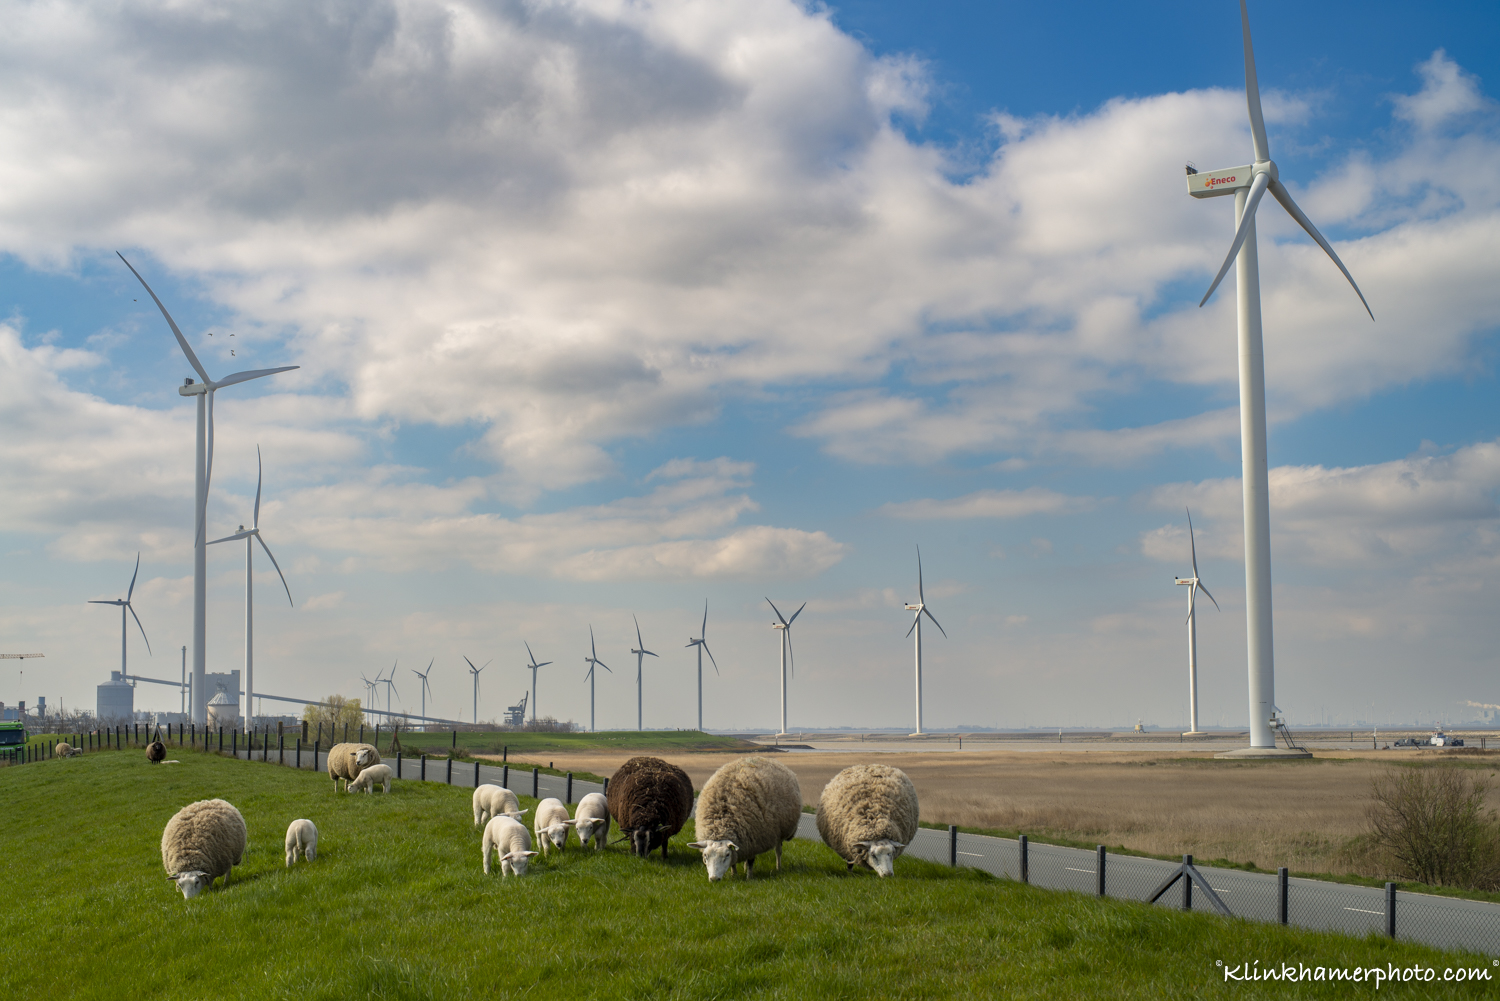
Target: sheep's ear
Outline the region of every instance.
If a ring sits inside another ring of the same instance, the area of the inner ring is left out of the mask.
[[[577,820],[575,819],[571,819],[563,822],[564,826],[576,826]]]
[[[170,881],[175,881],[177,877],[177,874],[169,874],[165,877]]]
[[[861,841],[855,843],[854,847],[862,847],[866,849],[873,847],[873,842],[867,841]]]
[[[733,850],[737,852],[740,850],[738,845],[734,844],[733,842],[729,842],[729,847]]]
[[[686,847],[697,850],[702,850],[706,847],[705,843],[698,842],[687,843]]]
[[[906,845],[903,843],[891,842],[892,845],[897,848],[904,848]]]
[[[535,851],[528,851],[521,853],[527,857],[533,857],[538,855],[539,853]]]

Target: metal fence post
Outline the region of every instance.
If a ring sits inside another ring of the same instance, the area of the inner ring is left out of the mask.
[[[278,735],[279,764],[284,765],[284,735]]]
[[[534,767],[533,772],[533,798],[539,798],[539,768]]]
[[[573,773],[569,772],[567,774],[566,798],[565,803],[570,805],[573,801],[573,793],[572,789],[573,783]]]
[[[1106,845],[1096,845],[1097,864],[1096,868],[1097,876],[1097,896],[1102,897],[1106,896]]]
[[[509,789],[509,769],[508,765],[502,765],[502,787]]]
[[[1289,870],[1285,867],[1279,867],[1278,872],[1279,896],[1279,923],[1286,926],[1289,922]]]
[[[302,745],[302,741],[299,737],[296,742],[295,762],[295,766],[299,771],[301,767],[300,760]]]
[[[396,779],[402,779],[402,753],[398,750],[396,757],[396,762],[397,766],[396,771]]]
[[[421,754],[420,761],[420,781],[426,781],[425,773],[426,771],[427,756],[425,752]]]
[[[480,763],[477,759],[474,763],[474,787],[477,789],[480,784],[480,771],[479,773]]]
[[[949,861],[950,867],[957,868],[957,855],[958,827],[955,825],[949,825],[948,831],[949,839]]]
[[[1396,935],[1396,890],[1397,884],[1393,882],[1385,882],[1386,932],[1388,937],[1394,939]]]
[[[231,736],[232,754],[237,758],[238,753],[237,748],[237,743],[238,731],[237,729],[231,732]]]
[[[1183,886],[1182,911],[1190,911],[1192,908],[1192,880],[1185,872],[1182,880]],[[1193,862],[1193,857],[1190,853],[1183,856],[1183,864],[1191,866]]]
[[[1027,836],[1023,834],[1019,836],[1019,854],[1020,876],[1021,882],[1029,884],[1029,855],[1028,850],[1029,844]]]
[[[603,793],[607,796],[608,786],[610,781],[609,777],[605,777],[603,781]]]
[[[453,760],[451,756],[447,760],[447,767],[446,784],[452,786],[452,768]]]

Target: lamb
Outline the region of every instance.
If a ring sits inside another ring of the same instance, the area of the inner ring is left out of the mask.
[[[157,740],[147,745],[145,750],[147,761],[153,764],[160,763],[165,757],[166,751],[165,746],[161,741]]]
[[[346,791],[348,784],[354,780],[364,768],[381,763],[381,758],[377,749],[370,744],[362,743],[337,743],[329,750],[327,756],[327,771],[333,781],[334,791],[339,791],[339,780],[344,779]]]
[[[491,853],[493,849],[500,861],[502,876],[511,875],[521,876],[526,874],[529,859],[539,853],[530,850],[530,837],[524,825],[507,815],[502,814],[490,820],[484,830],[482,844],[484,873],[490,874]]]
[[[681,830],[693,808],[693,792],[690,780],[681,768],[656,757],[638,756],[626,761],[610,780],[607,797],[608,811],[632,844],[632,852],[644,859],[659,846],[665,860],[670,838]]]
[[[600,793],[589,793],[581,799],[575,811],[574,820],[581,844],[585,845],[594,838],[596,851],[602,849],[606,843],[610,826],[610,817],[606,798]]]
[[[745,878],[750,880],[756,855],[775,850],[777,871],[781,869],[782,843],[796,837],[802,806],[800,786],[795,774],[781,763],[758,755],[730,762],[716,771],[706,783],[696,808],[696,829],[699,839],[687,846],[701,851],[710,881],[720,881],[740,861],[744,862]]]
[[[190,899],[210,888],[217,877],[224,877],[226,885],[232,867],[242,862],[247,844],[247,830],[243,816],[233,805],[220,799],[197,801],[179,810],[166,824],[161,841],[161,852],[168,879],[173,880],[186,899]]]
[[[848,870],[862,864],[883,877],[894,875],[894,861],[914,836],[918,827],[919,805],[916,790],[905,773],[894,767],[878,764],[851,766],[835,775],[824,788],[817,811],[817,828],[824,842],[845,860]]]
[[[364,791],[368,794],[372,794],[374,784],[382,784],[384,794],[389,794],[393,775],[392,769],[387,764],[374,764],[361,769],[353,782],[346,782],[346,791],[350,793]]]
[[[491,784],[484,784],[475,788],[472,799],[475,828],[480,826],[485,820],[504,815],[518,820],[527,811],[520,808],[516,795],[508,789]]]
[[[297,819],[290,824],[287,830],[285,839],[286,865],[291,868],[300,853],[305,861],[315,861],[318,833],[316,827],[309,819]]]
[[[576,821],[569,818],[567,807],[558,798],[550,797],[539,802],[534,815],[534,824],[536,837],[544,855],[549,851],[548,843],[562,851],[565,848],[570,827],[575,826]]]

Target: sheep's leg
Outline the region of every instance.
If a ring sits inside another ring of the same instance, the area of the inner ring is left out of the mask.
[[[745,877],[748,882],[751,878],[753,868],[754,858],[747,858],[744,863],[745,869]]]
[[[852,872],[854,868],[855,864],[852,862],[846,860],[846,872]]]
[[[666,861],[668,856],[668,849],[669,839],[664,839],[661,849],[663,860]]]
[[[783,847],[782,843],[778,841],[775,849],[776,863],[776,871],[780,873],[782,866],[782,851]]]

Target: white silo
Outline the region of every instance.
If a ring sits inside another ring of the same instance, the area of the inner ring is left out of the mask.
[[[111,680],[96,687],[96,718],[102,722],[116,722],[132,720],[134,715],[133,700],[134,687],[123,679],[120,671],[111,671]]]

